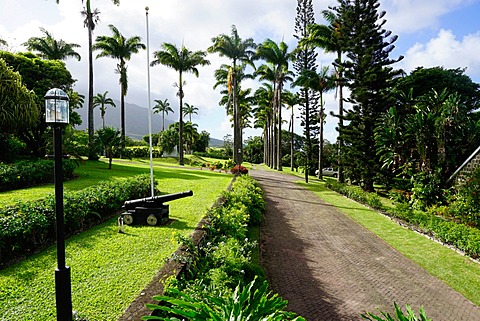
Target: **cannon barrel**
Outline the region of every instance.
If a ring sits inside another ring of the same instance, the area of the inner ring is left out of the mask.
[[[137,199],[126,201],[124,202],[124,206],[127,210],[129,209],[133,209],[138,206],[148,207],[152,205],[155,207],[161,206],[164,202],[168,202],[174,200],[187,197],[193,195],[193,191],[189,190],[189,191],[182,192],[171,194],[156,196]]]

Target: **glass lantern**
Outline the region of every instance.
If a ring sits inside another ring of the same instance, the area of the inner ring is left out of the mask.
[[[69,98],[67,94],[62,90],[58,88],[54,88],[49,90],[44,97],[45,99],[45,107],[46,123],[52,123],[69,124]]]

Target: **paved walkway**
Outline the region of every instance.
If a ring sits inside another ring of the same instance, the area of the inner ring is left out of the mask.
[[[367,311],[375,312],[377,307],[385,311],[393,312],[393,301],[403,308],[409,303],[418,314],[419,306],[424,306],[428,316],[435,321],[445,321],[480,320],[480,308],[414,263],[347,216],[322,200],[311,192],[294,183],[299,178],[270,171],[260,170],[251,170],[250,175],[258,180],[264,191],[267,204],[266,218],[260,241],[262,262],[273,290],[289,301],[289,309],[298,313],[310,321],[325,320],[331,321],[362,320],[360,313]]]

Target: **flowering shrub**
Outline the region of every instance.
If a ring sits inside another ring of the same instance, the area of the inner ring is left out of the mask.
[[[248,174],[248,169],[246,167],[239,165],[235,165],[237,166],[234,166],[231,170],[232,173],[236,175],[240,173],[241,174]]]

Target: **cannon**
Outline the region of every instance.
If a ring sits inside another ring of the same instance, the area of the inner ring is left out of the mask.
[[[123,207],[126,211],[121,214],[119,218],[119,224],[135,225],[146,224],[154,226],[155,225],[159,225],[167,223],[169,219],[169,205],[164,203],[193,195],[193,191],[189,190],[184,192],[150,197],[125,201]]]

